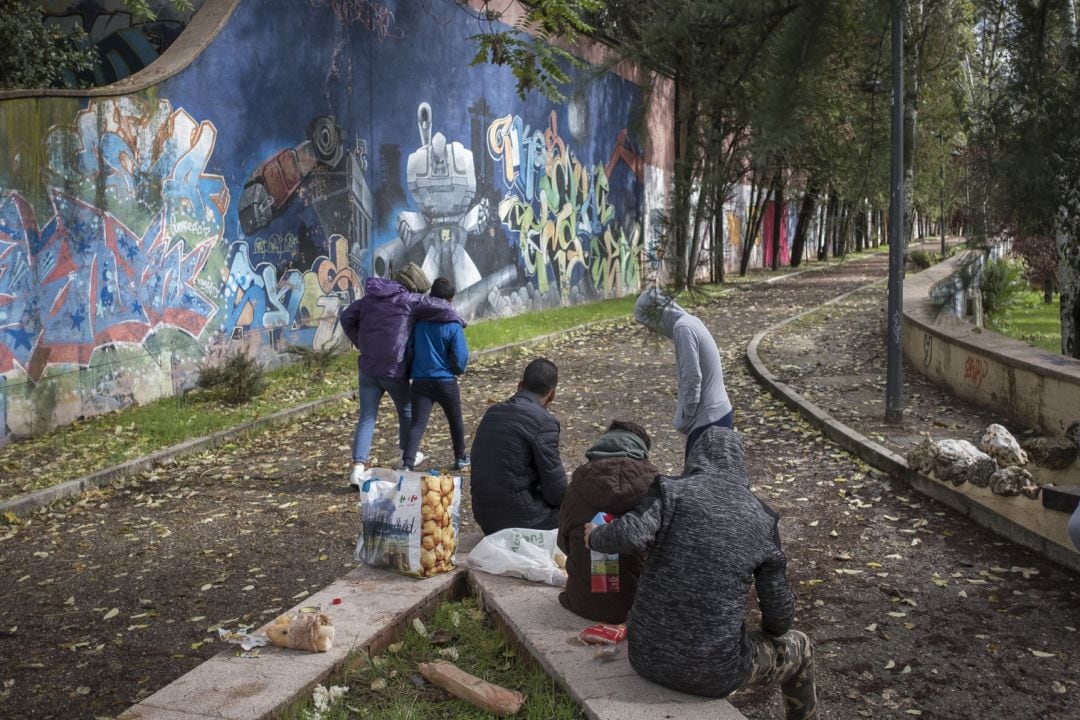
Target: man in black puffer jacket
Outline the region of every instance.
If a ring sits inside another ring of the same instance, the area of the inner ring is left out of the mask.
[[[639,674],[666,687],[697,695],[721,698],[746,685],[780,685],[787,709],[786,720],[813,720],[818,718],[812,645],[806,635],[791,628],[794,616],[794,598],[785,576],[786,560],[780,546],[777,514],[751,493],[742,444],[734,430],[712,425],[690,446],[685,475],[678,477],[659,476],[636,509],[603,526],[585,525],[585,544],[602,553],[648,553],[628,622],[628,661]],[[761,631],[747,631],[744,620],[748,591],[754,582],[761,611]]]
[[[474,519],[486,535],[506,528],[554,529],[558,526],[559,509],[567,488],[566,475],[559,453],[560,423],[546,408],[555,397],[558,370],[553,362],[541,358],[531,362],[526,368],[516,394],[508,400],[492,406],[487,410],[476,430],[472,447],[471,495]]]

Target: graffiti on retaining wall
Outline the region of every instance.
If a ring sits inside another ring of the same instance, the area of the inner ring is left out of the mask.
[[[503,163],[503,180],[509,191],[499,204],[498,218],[515,235],[520,262],[541,293],[546,293],[551,285],[558,289],[561,305],[570,304],[572,291],[584,276],[590,277],[594,289],[604,296],[618,295],[639,288],[642,244],[640,225],[634,222],[628,233],[615,218],[615,209],[609,201],[609,175],[606,166],[597,164],[590,169],[571,151],[559,132],[556,112],[551,111],[546,128],[533,131],[520,116],[507,115],[494,121],[488,128],[487,148],[492,158]],[[636,154],[628,149],[625,133],[619,133],[612,156],[614,161],[628,153],[630,169],[637,167]],[[609,160],[608,167],[615,168],[617,163]]]
[[[291,268],[279,273],[277,266],[267,261],[252,263],[249,243],[242,241],[233,243],[229,255],[229,273],[221,292],[225,310],[221,331],[226,338],[240,338],[246,332],[290,328],[294,329],[315,324],[316,330],[312,344],[315,349],[331,348],[339,341],[343,333],[338,322],[339,313],[362,294],[360,277],[348,262],[348,240],[339,234],[330,238],[330,255],[317,257],[308,270],[302,272]]]
[[[981,386],[981,384],[989,372],[989,364],[985,359],[970,355],[968,355],[965,361],[964,379],[972,383],[977,386]]]
[[[222,177],[204,173],[215,139],[215,129],[209,122],[197,123],[183,110],[173,111],[165,99],[156,105],[113,99],[91,103],[76,116],[71,129],[57,127],[48,137],[50,171],[67,179],[66,190],[49,189],[52,216],[40,225],[33,207],[16,192],[7,193],[0,204],[0,362],[0,374],[18,368],[37,382],[51,364],[88,366],[96,349],[118,343],[141,344],[158,326],[169,325],[197,338],[217,311],[216,303],[195,285],[220,234],[229,196]],[[96,197],[106,210],[87,200]]]
[[[296,24],[270,21],[273,10],[266,3],[240,3],[215,40],[186,69],[144,91],[116,98],[55,98],[0,101],[0,429],[0,440],[191,387],[197,368],[241,347],[270,365],[289,344],[330,347],[343,337],[337,316],[360,293],[366,276],[390,274],[409,260],[458,281],[455,305],[469,318],[510,314],[632,292],[641,285],[643,195],[661,176],[625,128],[641,89],[612,74],[590,77],[567,106],[553,108],[540,98],[514,99],[504,70],[483,67],[448,74],[444,58],[467,54],[468,29],[436,23],[427,8],[385,0],[309,0],[295,6],[307,33],[295,36]],[[88,0],[97,31],[124,24],[115,0]],[[236,52],[238,46],[289,49],[271,68]],[[288,101],[267,105],[265,87],[288,82]],[[539,140],[534,168],[513,160],[512,155]],[[377,148],[379,168],[368,176],[367,147]],[[494,153],[489,145],[493,125],[507,149]],[[71,1],[50,0],[50,10],[63,15]]]

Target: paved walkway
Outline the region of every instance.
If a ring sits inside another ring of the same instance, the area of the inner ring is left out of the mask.
[[[743,351],[759,329],[883,277],[884,255],[766,285],[734,286],[727,298],[699,312],[724,350],[727,379],[758,492],[783,514],[782,534],[798,599],[798,625],[816,639],[823,717],[1058,718],[1075,718],[1076,630],[1080,625],[1080,585],[1075,577],[1009,543],[866,466],[827,440],[761,389],[746,370]],[[9,684],[0,715],[16,707],[23,716],[85,718],[118,713],[219,651],[206,632],[215,625],[264,621],[349,571],[357,521],[354,496],[344,487],[355,407],[344,403],[325,413],[146,473],[126,483],[41,514],[0,546],[0,666]],[[563,460],[571,470],[583,460],[583,452],[612,417],[636,418],[654,434],[655,462],[672,473],[681,465],[682,440],[671,427],[674,405],[673,352],[640,328],[625,323],[570,333],[547,346],[484,362],[471,369],[461,385],[469,434],[486,406],[511,394],[526,360],[541,353],[561,365],[559,395],[552,408],[563,422]],[[869,336],[834,351],[836,362],[852,354],[858,367],[845,371],[874,384],[883,315],[871,315]],[[776,693],[736,693],[731,702],[751,718],[782,718]],[[912,418],[966,417],[964,406],[934,396],[926,405],[908,393]],[[847,392],[841,378],[814,388],[815,398],[850,396],[871,424],[874,396]],[[451,461],[447,431],[436,418],[423,447],[436,464]],[[385,459],[394,457],[391,413],[384,408],[374,452]],[[815,367],[784,361],[791,373],[822,375]],[[848,338],[854,324],[849,320],[831,336]]]

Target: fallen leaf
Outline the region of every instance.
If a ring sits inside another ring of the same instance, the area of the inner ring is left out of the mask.
[[[382,690],[386,688],[387,684],[386,680],[382,678],[377,678],[371,682],[370,689],[374,691]]]
[[[891,659],[885,664],[884,669],[891,669],[895,667],[895,662]]]
[[[118,608],[113,608],[106,613],[103,617],[103,620],[107,620],[118,615],[119,611]]]
[[[414,618],[412,625],[415,631],[422,637],[426,637],[428,633],[427,629],[425,625],[420,618]]]
[[[1029,648],[1029,650],[1035,657],[1044,658],[1056,657],[1056,654],[1032,649]]]

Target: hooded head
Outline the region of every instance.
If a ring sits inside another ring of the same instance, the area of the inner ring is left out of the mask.
[[[669,339],[673,337],[673,330],[675,322],[682,316],[686,314],[685,310],[670,297],[657,288],[651,288],[642,293],[636,302],[634,310],[635,320]]]
[[[703,431],[690,448],[686,462],[686,474],[704,474],[738,484],[748,488],[750,484],[742,443],[737,433],[733,430],[720,426],[710,426]]]
[[[394,280],[400,283],[412,292],[421,293],[426,293],[431,287],[431,283],[424,271],[416,263],[410,262],[398,271],[394,276]]]
[[[627,457],[640,460],[648,460],[651,441],[647,432],[643,427],[630,421],[614,420],[604,434],[585,453],[588,459],[593,460],[614,457]]]

